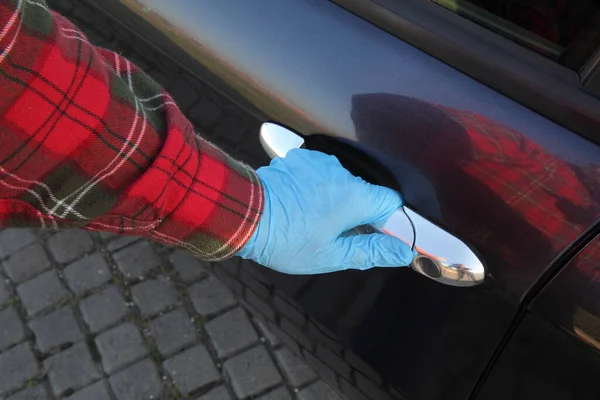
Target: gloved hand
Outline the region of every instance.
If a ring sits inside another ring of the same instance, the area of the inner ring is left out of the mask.
[[[269,166],[258,169],[257,173],[263,183],[265,194],[264,212],[255,232],[249,241],[237,254],[243,258],[250,259],[277,271],[289,274],[316,274],[348,269],[364,270],[376,266],[386,267],[405,266],[411,263],[414,255],[409,246],[397,238],[379,233],[340,237],[343,233],[360,225],[373,224],[382,224],[403,204],[401,196],[391,189],[369,184],[345,170],[336,158],[320,152],[294,148],[285,158],[275,158]]]

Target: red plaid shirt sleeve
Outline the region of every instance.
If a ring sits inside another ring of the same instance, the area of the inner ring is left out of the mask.
[[[232,159],[210,143],[197,136],[170,96],[150,78],[125,59],[112,52],[94,47],[78,29],[66,19],[50,11],[43,0],[0,0],[0,226],[75,227],[141,236],[187,249],[207,260],[223,259],[236,253],[253,234],[262,212],[263,193],[261,183],[252,169]]]

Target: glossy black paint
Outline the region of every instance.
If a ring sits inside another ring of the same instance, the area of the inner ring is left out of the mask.
[[[549,400],[582,399],[600,399],[600,386],[597,381],[600,365],[600,237],[581,251],[553,280],[532,303],[531,311],[520,326],[496,364],[477,399],[522,399],[541,398]]]
[[[463,239],[481,255],[490,273],[484,286],[466,289],[441,286],[407,269],[377,269],[367,272],[354,271],[314,277],[294,277],[272,274],[273,281],[318,320],[342,336],[347,346],[353,349],[409,397],[423,399],[464,399],[469,395],[516,314],[521,300],[555,258],[597,219],[600,195],[592,188],[600,157],[600,150],[593,144],[325,0],[263,0],[259,2],[174,0],[107,0],[101,6],[198,75],[205,76],[262,118],[277,120],[305,134],[324,133],[330,138],[319,142],[309,137],[308,146],[337,154],[337,143],[350,144],[359,155],[341,160],[351,169],[362,172],[356,160],[376,160],[386,171],[387,181],[373,175],[372,181],[400,188],[407,202],[424,216]],[[563,185],[549,184],[556,175],[567,177]],[[493,152],[481,151],[486,144],[496,146]],[[575,193],[562,190],[572,186]],[[514,145],[505,148],[505,139]]]

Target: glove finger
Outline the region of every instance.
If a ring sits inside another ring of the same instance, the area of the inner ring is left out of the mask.
[[[358,184],[364,185],[363,190],[364,195],[355,197],[360,200],[360,204],[355,208],[356,212],[353,218],[348,223],[347,230],[362,225],[368,225],[381,226],[389,219],[391,215],[403,205],[403,199],[399,193],[386,187],[370,184],[363,181]]]
[[[334,264],[343,266],[344,269],[356,269],[363,270],[371,268],[375,266],[384,267],[395,267],[406,266],[410,264],[414,258],[414,254],[410,246],[399,239],[389,235],[377,233],[378,234],[359,235],[337,239],[336,243],[337,247]]]

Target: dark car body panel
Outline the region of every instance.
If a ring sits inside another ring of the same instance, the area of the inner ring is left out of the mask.
[[[271,273],[273,282],[312,316],[340,335],[348,346],[409,397],[423,399],[464,399],[470,395],[519,311],[521,300],[548,270],[551,274],[562,265],[548,269],[554,260],[597,221],[600,196],[589,184],[600,165],[600,148],[581,137],[330,2],[321,0],[204,1],[186,0],[108,0],[100,6],[196,74],[207,77],[230,96],[264,119],[277,120],[305,134],[326,134],[325,141],[307,141],[309,147],[336,154],[336,143],[350,144],[364,160],[376,160],[394,179],[407,201],[417,212],[464,240],[481,256],[489,272],[485,285],[468,289],[441,286],[407,269],[376,269],[366,272],[351,271],[314,277],[293,277]],[[492,165],[519,177],[505,189],[490,186],[473,170],[484,171]],[[575,185],[584,199],[575,200],[555,185],[546,185],[556,174],[569,177],[564,185]],[[508,138],[515,146],[511,154],[500,145],[495,152],[483,152],[475,137],[492,144]],[[546,229],[537,222],[541,220],[567,221],[566,229]],[[528,213],[517,209],[514,204],[529,198]],[[352,156],[341,162],[353,164]],[[375,178],[373,183],[388,184]]]
[[[593,242],[589,243],[552,281],[534,300],[527,315],[511,339],[507,347],[498,360],[492,373],[483,386],[477,399],[522,399],[541,398],[550,400],[577,399],[600,399],[600,386],[597,381],[600,364],[600,238],[596,238]]]

